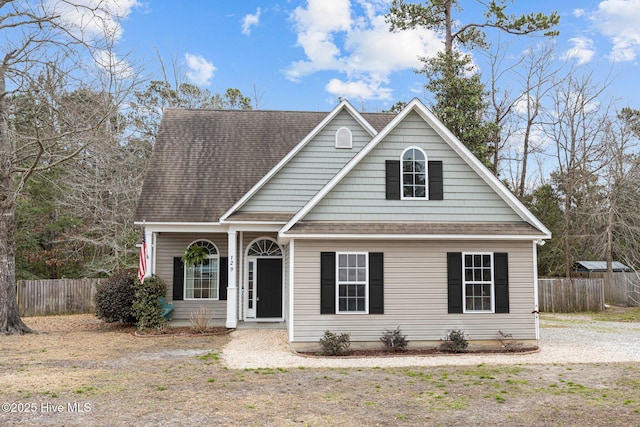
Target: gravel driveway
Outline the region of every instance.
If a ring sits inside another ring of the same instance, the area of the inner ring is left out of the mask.
[[[231,335],[232,339],[222,350],[222,362],[229,368],[236,369],[315,367],[332,367],[336,368],[359,367],[393,367],[495,364],[527,364],[640,362],[640,323],[603,322],[590,320],[589,316],[571,315],[545,315],[541,321],[540,351],[532,354],[406,356],[359,358],[328,358],[300,356],[291,352],[288,345],[286,331],[265,329],[234,331]]]

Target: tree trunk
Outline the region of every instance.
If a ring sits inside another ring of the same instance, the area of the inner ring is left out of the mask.
[[[569,200],[569,196],[565,193],[565,210],[563,214],[563,247],[564,257],[565,277],[570,278],[571,274],[571,245],[569,232],[570,222],[570,217],[571,205]]]
[[[528,164],[529,150],[529,144],[531,132],[531,128],[533,127],[533,121],[528,118],[523,143],[522,166],[521,174],[519,182],[517,189],[519,199],[522,200],[524,196],[525,192],[526,181]],[[527,117],[531,117],[530,112]]]
[[[26,326],[19,316],[16,291],[15,272],[15,227],[14,208],[11,180],[11,176],[3,171],[0,177],[0,333],[5,334],[20,334],[33,332],[30,328]]]
[[[445,51],[448,55],[453,53],[453,42],[452,19],[451,13],[452,5],[452,0],[448,0],[444,2],[445,22]]]
[[[11,159],[12,147],[8,131],[8,112],[5,94],[5,86],[4,73],[0,69],[0,334],[20,334],[34,332],[26,326],[19,316],[16,291],[15,272],[15,196],[11,172],[12,166]]]

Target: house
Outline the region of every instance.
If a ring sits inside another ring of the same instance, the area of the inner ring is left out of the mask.
[[[574,271],[579,272],[587,273],[594,272],[608,272],[607,261],[577,261],[574,267]],[[617,261],[612,261],[612,272],[626,272],[630,270],[629,267]]]
[[[312,349],[326,331],[350,333],[353,347],[378,346],[383,331],[399,327],[413,346],[434,346],[453,329],[463,330],[473,345],[494,345],[499,330],[528,345],[538,339],[536,246],[551,233],[435,117],[419,100],[413,100],[398,114],[358,112],[345,100],[330,112],[165,110],[137,209],[136,224],[144,225],[149,251],[149,274],[155,274],[168,284],[166,301],[175,304],[173,319],[187,319],[198,307],[205,307],[214,320],[231,328],[254,322],[277,322],[286,328],[293,349]],[[209,256],[201,264],[185,268],[180,257],[193,245],[202,246]]]

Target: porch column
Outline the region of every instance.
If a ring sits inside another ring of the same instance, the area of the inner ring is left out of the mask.
[[[147,243],[147,252],[148,262],[147,275],[156,274],[156,246],[157,232],[145,232],[145,239]]]
[[[236,328],[237,324],[237,307],[238,303],[237,298],[237,286],[236,269],[237,239],[237,233],[235,229],[230,229],[228,232],[228,276],[227,299],[227,309],[226,328]]]

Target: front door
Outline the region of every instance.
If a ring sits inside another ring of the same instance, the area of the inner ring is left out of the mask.
[[[257,318],[282,318],[282,258],[257,258],[256,285],[256,298]]]

